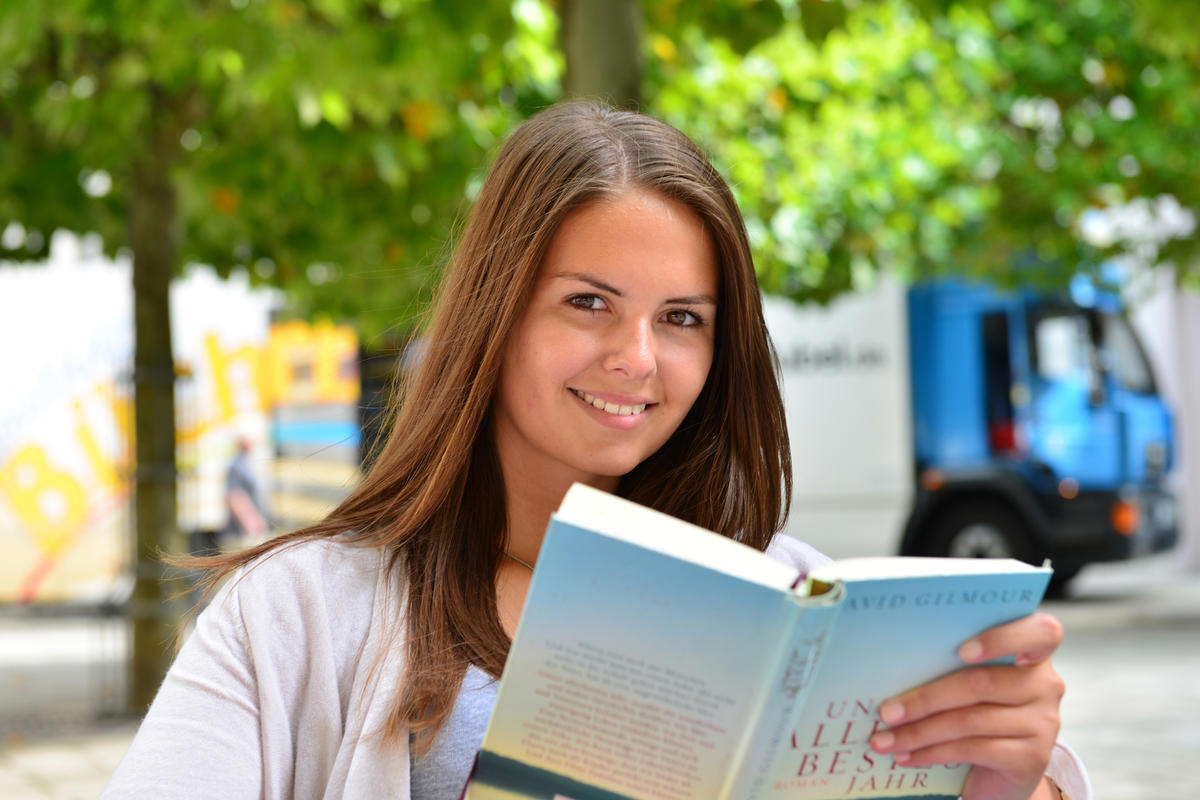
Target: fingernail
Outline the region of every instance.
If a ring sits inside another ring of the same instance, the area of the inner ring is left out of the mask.
[[[879,733],[872,737],[871,741],[871,745],[877,752],[884,752],[895,744],[895,737],[892,733],[884,731]]]
[[[904,708],[902,704],[895,700],[889,700],[880,705],[879,714],[882,721],[889,726],[893,726],[901,722],[904,716]]]
[[[983,654],[983,644],[977,639],[973,639],[962,645],[959,650],[959,655],[962,660],[968,662],[974,662],[980,659]]]
[[[911,760],[911,753],[905,752],[892,753],[892,757],[895,762],[900,764],[904,764]]]

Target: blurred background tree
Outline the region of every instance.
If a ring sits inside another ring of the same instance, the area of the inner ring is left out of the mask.
[[[6,225],[0,259],[44,259],[53,231],[99,232],[108,253],[126,252],[132,257],[135,298],[136,586],[131,605],[133,633],[132,708],[146,708],[170,660],[169,640],[181,617],[157,556],[185,550],[176,526],[175,420],[168,291],[171,278],[188,262],[209,263],[224,275],[235,269],[289,289],[292,312],[305,315],[317,310],[358,321],[368,337],[416,317],[442,242],[487,151],[515,121],[556,97],[558,54],[536,49],[552,25],[552,12],[537,3],[444,3],[421,0],[233,0],[229,2],[12,0],[0,16],[0,226]]]
[[[1178,4],[1085,0],[999,0],[987,2],[791,0],[729,3],[661,3],[649,6],[649,108],[705,142],[734,185],[750,230],[764,289],[822,301],[869,283],[880,268],[908,276],[954,273],[1053,285],[1116,256],[1129,255],[1146,264],[1172,258],[1187,278],[1196,280],[1193,210],[1200,206],[1199,162],[1189,156],[1200,143],[1200,59],[1190,31],[1198,12]],[[1157,235],[1106,221],[1102,211],[1132,204]],[[728,17],[750,22],[726,28]]]
[[[559,40],[564,59],[563,92],[566,97],[588,97],[601,98],[613,105],[625,108],[635,108],[641,105],[643,66],[642,48],[643,14],[640,0],[558,0]]]
[[[1010,280],[1057,282],[1123,253],[1146,263],[1172,258],[1185,279],[1196,280],[1194,211],[1200,200],[1200,57],[1197,8],[1164,0],[501,0],[449,2],[430,0],[8,0],[0,17],[0,259],[41,260],[55,229],[100,233],[108,253],[129,252],[135,273],[138,588],[134,604],[134,708],[147,703],[168,661],[156,549],[181,550],[174,524],[174,420],[167,287],[184,264],[196,261],[284,288],[293,315],[325,314],[355,323],[369,351],[407,335],[419,318],[458,222],[478,189],[488,155],[517,122],[562,96],[600,96],[662,116],[702,142],[729,179],[742,205],[765,289],[821,301],[871,283],[880,269],[908,277],[949,272]],[[1114,224],[1105,212],[1132,208],[1143,226]]]

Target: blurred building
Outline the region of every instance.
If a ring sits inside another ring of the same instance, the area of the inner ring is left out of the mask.
[[[75,718],[121,709],[127,637],[123,617],[132,582],[133,304],[130,261],[104,257],[96,240],[57,233],[47,263],[0,266],[0,443],[0,620],[6,651],[0,661],[0,733],[36,726],[38,720]],[[214,533],[226,525],[226,473],[241,435],[253,440],[249,464],[268,502],[273,534],[316,521],[348,493],[358,478],[359,435],[357,409],[360,391],[357,336],[350,326],[279,319],[280,293],[250,286],[244,275],[222,279],[207,267],[193,266],[174,282],[171,293],[172,335],[176,368],[176,414],[179,525],[184,534]]]

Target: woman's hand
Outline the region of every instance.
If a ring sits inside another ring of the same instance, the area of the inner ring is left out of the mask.
[[[1040,613],[991,629],[961,645],[959,655],[968,664],[976,664],[885,701],[880,707],[880,717],[891,729],[872,736],[871,745],[876,751],[891,754],[900,764],[918,766],[946,763],[972,763],[963,794],[964,800],[1027,800],[1039,787],[1060,728],[1059,704],[1066,687],[1049,660],[1062,640],[1062,624],[1052,615]],[[1007,656],[1017,658],[1012,665],[981,665],[987,661]]]

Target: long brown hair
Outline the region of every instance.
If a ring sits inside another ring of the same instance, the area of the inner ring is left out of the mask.
[[[506,535],[505,490],[491,431],[491,409],[508,340],[524,309],[552,237],[570,211],[635,186],[687,204],[704,221],[718,250],[720,283],[714,357],[707,382],[683,423],[663,447],[621,480],[620,494],[762,549],[785,520],[791,492],[790,456],[783,409],[744,224],[729,188],[698,148],[679,131],[651,117],[585,103],[566,103],[543,111],[518,128],[499,151],[444,276],[419,363],[399,386],[390,435],[361,484],[324,521],[212,563],[217,577],[291,542],[337,535],[387,551],[389,566],[407,577],[406,672],[384,734],[389,738],[416,733],[415,751],[426,750],[450,713],[468,662],[498,677],[511,645],[498,616],[494,582]]]

